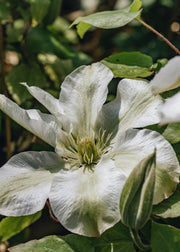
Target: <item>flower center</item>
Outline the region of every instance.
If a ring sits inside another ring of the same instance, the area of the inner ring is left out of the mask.
[[[81,164],[89,165],[94,164],[98,162],[100,158],[100,156],[98,152],[98,150],[94,141],[94,140],[88,137],[84,137],[86,138],[82,138],[77,144],[77,149],[79,156]]]

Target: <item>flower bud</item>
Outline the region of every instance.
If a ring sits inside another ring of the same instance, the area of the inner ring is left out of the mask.
[[[133,170],[129,176],[123,188],[120,199],[120,211],[122,222],[127,226],[132,229],[139,230],[145,225],[149,218],[152,210],[152,206],[153,198],[155,183],[155,163],[156,149],[154,153],[143,159],[139,163]]]

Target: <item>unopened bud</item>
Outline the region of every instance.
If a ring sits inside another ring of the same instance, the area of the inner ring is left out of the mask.
[[[155,183],[155,165],[156,149],[154,153],[143,159],[139,163],[133,170],[129,176],[124,186],[121,194],[120,203],[120,209],[121,219],[123,223],[127,226],[132,229],[138,230],[142,228],[146,223],[151,215],[153,198]]]

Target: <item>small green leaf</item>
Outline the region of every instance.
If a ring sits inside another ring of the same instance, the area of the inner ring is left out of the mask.
[[[139,11],[142,5],[142,2],[139,0],[134,0],[131,6],[130,7],[130,11],[133,12]]]
[[[21,232],[24,229],[36,221],[41,217],[41,212],[39,212],[32,215],[27,216],[15,217],[7,217],[3,219],[0,223],[0,242],[2,242]]]
[[[168,125],[163,134],[164,138],[169,141],[169,142],[173,144],[179,142],[180,140],[180,123],[172,123]]]
[[[152,66],[153,62],[152,57],[151,57],[148,55],[141,53],[137,51],[133,51],[135,52],[124,52],[115,54],[108,57],[104,58],[104,60],[111,63],[127,65],[132,66],[137,66],[146,68],[150,68]]]
[[[80,22],[79,24],[78,22],[77,29],[77,33],[79,34],[80,38],[83,38],[84,35],[91,26],[90,24],[82,22]]]
[[[138,230],[142,228],[146,223],[149,219],[151,212],[154,192],[155,180],[155,158],[156,154],[154,153],[143,159],[133,170],[129,176],[123,188],[120,199],[120,209],[121,219],[123,223],[132,229]]]
[[[167,199],[163,201],[157,205],[155,205],[154,204],[152,213],[155,215],[165,218],[172,218],[179,217],[180,215],[180,183],[177,187],[177,188],[173,195],[171,196]]]
[[[95,27],[105,29],[111,29],[121,27],[127,24],[137,17],[138,17],[141,11],[132,12],[131,13],[130,8],[127,8],[122,10],[108,11],[104,11],[95,13],[84,17],[80,17],[75,20],[70,26],[77,25],[82,22],[86,24],[86,26],[83,24],[79,25],[78,32],[80,32],[81,39],[83,37],[85,32],[87,31],[87,27],[94,26]]]
[[[139,11],[140,7],[141,9],[142,3],[140,0],[134,0],[134,1],[130,7],[130,12],[134,12]],[[137,18],[136,16],[136,19],[140,19],[140,13]]]
[[[139,52],[123,52],[121,53],[115,54],[108,57],[102,60],[101,62],[111,69],[114,74],[114,77],[129,78],[145,77],[150,76],[153,72],[151,68],[153,62],[151,57],[147,55],[143,54]]]
[[[106,61],[102,60],[101,62],[109,68],[110,68],[113,73],[115,78],[117,77],[126,78],[130,78],[145,77],[149,76],[153,73],[152,72],[150,69],[146,68],[144,68],[136,66],[129,66],[120,64],[116,64],[110,63]]]
[[[167,252],[179,252],[180,250],[180,230],[172,226],[167,225],[159,224],[155,222],[152,222],[151,239],[151,244],[152,252],[156,252],[160,251]]]

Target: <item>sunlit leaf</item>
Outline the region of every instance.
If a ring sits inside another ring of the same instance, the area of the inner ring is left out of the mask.
[[[7,217],[3,219],[0,223],[0,242],[7,240],[13,236],[19,233],[24,229],[36,221],[41,217],[41,212],[39,212],[32,215],[27,216],[15,217]]]
[[[78,25],[78,33],[80,36],[82,38],[87,30],[92,26],[99,28],[106,29],[111,29],[121,27],[127,24],[133,20],[134,19],[138,17],[141,11],[137,8],[140,6],[137,0],[135,0],[131,6],[127,8],[121,10],[107,11],[98,12],[84,17],[80,17],[75,20],[72,24],[71,26],[76,25]]]
[[[172,226],[160,224],[153,222],[152,223],[151,244],[152,252],[156,252],[160,251],[167,252],[179,252],[180,250],[180,230]]]

